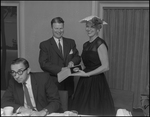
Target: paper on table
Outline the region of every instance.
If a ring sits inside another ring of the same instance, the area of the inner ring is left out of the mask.
[[[69,116],[64,113],[52,113],[47,115],[48,116]]]
[[[46,116],[77,116],[79,115],[71,111],[66,111],[63,113],[52,113]]]
[[[61,71],[57,74],[58,80],[59,83],[63,81],[65,79],[71,75],[71,73],[70,68],[64,70],[62,71]]]

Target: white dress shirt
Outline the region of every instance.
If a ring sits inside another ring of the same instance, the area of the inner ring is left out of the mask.
[[[64,55],[63,46],[63,40],[64,39],[60,38],[60,43],[62,47],[62,52]],[[58,39],[54,37],[53,37],[58,47],[59,48],[58,42],[59,44],[59,39]]]
[[[29,77],[26,82],[26,85],[30,96],[31,102],[35,110],[37,110],[36,107],[35,99],[34,98],[32,89],[31,78],[29,74]],[[24,94],[24,107],[28,108],[27,105],[26,99]]]

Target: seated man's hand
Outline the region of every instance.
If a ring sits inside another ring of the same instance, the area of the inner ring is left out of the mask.
[[[33,109],[26,108],[24,107],[20,107],[19,112],[20,113],[22,114],[20,115],[29,116],[31,114],[32,110]]]
[[[32,116],[45,116],[46,114],[46,112],[42,110],[40,111],[31,111],[33,112],[29,115]]]

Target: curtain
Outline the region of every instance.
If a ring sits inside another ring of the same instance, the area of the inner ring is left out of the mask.
[[[108,24],[103,26],[103,38],[106,42],[109,48],[108,50],[110,69],[106,74],[106,75],[110,88],[133,91],[134,95],[133,108],[140,108],[141,104],[140,100],[141,98],[141,94],[145,93],[147,89],[146,88],[149,84],[149,8],[141,8],[143,7],[137,8],[133,7],[135,8],[126,7],[128,8],[116,7],[118,8],[110,7],[104,7],[103,17],[104,19]]]

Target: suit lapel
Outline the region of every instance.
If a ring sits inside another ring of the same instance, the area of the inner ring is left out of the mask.
[[[18,97],[20,101],[21,104],[24,105],[24,93],[22,84],[18,84],[16,85],[17,87],[16,88]]]
[[[66,59],[68,55],[69,51],[68,46],[69,45],[63,37],[63,41],[64,53],[64,58]]]
[[[33,94],[35,101],[36,103],[37,101],[37,83],[34,77],[36,76],[32,73],[30,73],[31,77],[30,75],[31,78],[31,82]]]
[[[59,49],[58,48],[58,47],[53,37],[50,39],[50,42],[53,48],[60,57],[62,59],[64,59]],[[63,45],[63,47],[64,47],[64,46]]]

